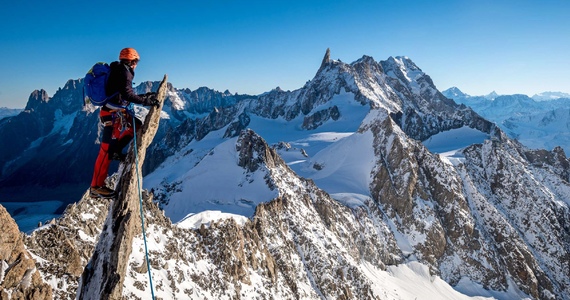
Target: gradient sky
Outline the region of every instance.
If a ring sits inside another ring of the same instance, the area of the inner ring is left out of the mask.
[[[95,62],[116,60],[123,47],[135,47],[141,56],[134,81],[160,80],[165,73],[174,87],[195,89],[204,86],[220,91],[244,94],[260,94],[278,86],[285,90],[297,90],[315,75],[327,48],[331,48],[331,58],[351,63],[366,54],[379,61],[392,56],[407,56],[431,77],[440,91],[454,86],[471,95],[483,95],[495,91],[500,94],[534,94],[546,91],[570,92],[570,0],[529,1],[525,0],[450,0],[302,1],[219,1],[213,0],[191,1],[68,1],[10,0],[0,6],[0,107],[23,108],[32,90],[45,89],[50,97],[70,79],[82,78]]]

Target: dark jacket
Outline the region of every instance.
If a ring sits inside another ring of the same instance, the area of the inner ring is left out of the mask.
[[[141,104],[145,104],[145,99],[137,95],[132,88],[132,83],[134,76],[134,70],[129,66],[117,61],[110,63],[111,72],[110,72],[106,88],[106,94],[109,96],[118,92],[118,94],[111,98],[105,106],[104,108],[110,109],[114,109],[118,106],[126,106],[131,103]]]

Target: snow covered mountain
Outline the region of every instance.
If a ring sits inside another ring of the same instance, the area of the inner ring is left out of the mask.
[[[212,92],[194,109],[186,91],[171,87],[158,134],[148,151],[146,163],[152,162],[144,178],[147,234],[151,267],[157,297],[166,299],[462,299],[489,297],[500,299],[570,299],[570,163],[560,147],[551,151],[528,149],[468,107],[454,103],[437,90],[430,78],[407,57],[392,57],[378,63],[368,55],[350,64],[331,59],[328,50],[314,78],[296,91],[275,90],[254,97]],[[26,236],[26,248],[37,261],[38,270],[59,298],[74,297],[82,269],[95,254],[95,244],[107,221],[108,201],[95,201],[84,195],[79,203],[69,206],[62,217]],[[139,231],[135,236],[123,283],[123,296],[132,299],[147,297],[151,294],[144,262],[143,239]],[[57,256],[52,249],[65,249],[66,256]]]
[[[511,137],[516,139],[528,147],[535,149],[552,149],[558,145],[566,150],[570,149],[570,141],[567,136],[569,127],[568,112],[570,108],[570,98],[564,98],[564,93],[547,92],[536,95],[531,98],[525,95],[503,95],[490,99],[486,96],[470,96],[461,92],[458,88],[454,87],[442,92],[447,97],[454,100],[458,103],[467,105],[483,117],[495,123]]]

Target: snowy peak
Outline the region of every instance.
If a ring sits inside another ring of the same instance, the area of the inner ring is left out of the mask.
[[[411,60],[408,57],[399,56],[387,58],[389,59],[381,62],[384,71],[389,77],[397,79],[400,83],[402,85],[407,88],[412,95],[407,96],[406,98],[421,98],[425,101],[432,102],[447,101],[447,99],[438,91],[430,77],[426,74]]]
[[[179,96],[184,102],[184,109],[188,112],[194,114],[199,114],[211,112],[214,108],[227,107],[235,104],[242,98],[238,95],[233,95],[228,92],[219,92],[205,87],[201,87],[196,90],[192,91],[188,89],[182,90]]]
[[[467,98],[471,96],[467,94],[462,92],[459,88],[455,87],[452,87],[448,89],[443,91],[442,90],[442,94],[448,98],[452,99],[461,98]]]
[[[382,61],[382,65],[384,68],[384,70],[388,76],[399,79],[404,85],[409,85],[410,83],[417,82],[421,77],[425,75],[420,68],[407,57],[398,56],[396,57],[389,57],[386,61]]]
[[[264,117],[274,118],[281,117],[289,121],[301,115],[306,119],[302,128],[312,130],[317,128],[328,121],[342,120],[344,112],[330,104],[332,99],[337,95],[345,93],[353,93],[355,102],[374,108],[382,107],[398,118],[398,122],[407,122],[415,128],[409,128],[407,123],[401,124],[406,132],[420,139],[443,130],[452,124],[442,125],[440,121],[426,120],[432,115],[439,115],[444,119],[460,119],[464,116],[452,116],[459,114],[473,114],[465,110],[458,113],[456,104],[443,96],[437,89],[429,76],[422,72],[420,68],[407,57],[391,57],[386,61],[377,62],[371,57],[366,55],[351,64],[344,63],[339,60],[330,60],[330,49],[325,56],[321,67],[313,79],[306,83],[304,87],[292,92],[281,92],[273,91],[262,95],[257,99],[252,100],[249,106],[249,112]],[[420,134],[410,132],[419,130],[426,132]],[[439,128],[426,129],[425,126],[434,126]],[[419,123],[416,118],[424,119]],[[459,127],[464,124],[451,125]]]
[[[351,64],[351,65],[359,76],[357,79],[364,80],[378,80],[379,75],[384,73],[384,71],[381,64],[377,62],[370,56],[364,56]]]
[[[486,99],[491,100],[495,100],[498,96],[499,98],[499,93],[498,95],[495,91],[492,91],[492,92],[484,96]]]
[[[546,101],[555,100],[563,98],[567,98],[570,99],[570,94],[561,92],[557,92],[547,91],[549,92],[544,92],[537,94],[534,95],[530,98],[532,98],[536,101]]]
[[[382,63],[386,66],[390,66],[389,68],[393,70],[395,69],[399,69],[402,73],[415,72],[421,72],[423,73],[419,67],[409,58],[405,56],[398,56],[394,57],[390,56],[387,60]]]

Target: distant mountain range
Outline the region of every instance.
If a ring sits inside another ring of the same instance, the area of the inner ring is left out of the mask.
[[[471,96],[463,93],[457,86],[441,92],[447,97],[457,102],[468,106],[485,118],[495,123],[511,137],[516,139],[526,146],[535,149],[552,149],[559,145],[566,151],[570,151],[570,94],[558,92],[546,92],[535,95],[532,98],[522,94],[508,95],[499,95],[495,93],[485,96]]]
[[[6,117],[14,116],[18,114],[24,110],[22,109],[13,109],[4,107],[0,107],[0,120]]]
[[[531,97],[535,100],[538,101],[549,101],[563,98],[568,99],[570,99],[570,94],[561,92],[542,92]]]

